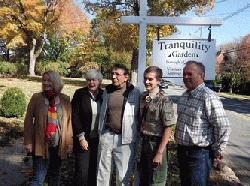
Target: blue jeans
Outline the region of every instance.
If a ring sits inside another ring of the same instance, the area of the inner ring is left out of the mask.
[[[192,147],[183,146],[179,145],[177,151],[177,155],[179,163],[180,169],[180,173],[181,185],[184,186],[208,186],[209,184],[209,177],[212,165],[213,158],[213,154],[211,149],[209,148],[203,148],[194,146]]]
[[[32,185],[30,186],[42,186],[45,180],[46,174],[48,175],[48,184],[50,186],[59,186],[60,184],[60,176],[61,160],[59,156],[58,158],[58,148],[49,148],[49,158],[47,159],[42,158],[44,157],[38,156],[33,156],[33,176],[30,184]]]

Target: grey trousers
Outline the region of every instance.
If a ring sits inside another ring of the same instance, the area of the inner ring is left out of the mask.
[[[112,171],[113,163],[114,162],[115,163],[116,171],[116,185],[118,185],[127,186],[129,182],[129,178],[133,172],[134,168],[135,156],[135,143],[126,144],[122,144],[121,142],[122,140],[122,136],[118,134],[115,134],[107,130],[100,137],[99,145],[98,150],[97,176],[97,186],[109,186],[110,184],[110,179]]]

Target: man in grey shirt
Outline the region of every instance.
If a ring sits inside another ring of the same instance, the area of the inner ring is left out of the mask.
[[[116,171],[116,185],[128,185],[130,175],[131,175],[135,161],[135,143],[137,138],[139,105],[139,100],[140,92],[132,84],[128,83],[128,70],[123,64],[115,64],[112,68],[112,83],[105,88],[103,96],[103,101],[100,113],[99,125],[100,140],[98,150],[97,184],[97,186],[109,186],[112,167],[112,162],[115,161]]]

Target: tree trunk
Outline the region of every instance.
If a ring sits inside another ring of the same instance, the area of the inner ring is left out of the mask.
[[[6,51],[6,57],[7,61],[10,61],[10,50],[8,48]]]
[[[42,51],[42,49],[44,44],[41,40],[41,42],[36,42],[38,41],[34,38],[33,37],[30,49],[30,59],[29,74],[32,76],[36,75],[35,74],[35,66],[37,57],[39,56]]]
[[[231,86],[229,89],[229,93],[231,93],[232,95],[233,91],[232,87]]]
[[[133,49],[131,64],[131,83],[136,86],[137,84],[137,80],[138,76],[137,72],[138,68],[138,49],[136,48]]]
[[[29,74],[32,76],[36,75],[35,74],[35,65],[36,61],[35,52],[36,43],[36,39],[32,39],[32,41],[30,49],[30,59]]]

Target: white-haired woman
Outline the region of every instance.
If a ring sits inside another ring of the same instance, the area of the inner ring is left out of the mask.
[[[82,186],[96,186],[96,174],[97,158],[97,154],[99,139],[97,130],[98,128],[99,113],[102,101],[102,97],[103,91],[100,87],[102,80],[102,73],[94,69],[91,69],[85,73],[85,78],[87,83],[86,87],[76,90],[71,103],[72,105],[72,121],[74,141],[75,165],[75,185]]]
[[[63,87],[63,83],[59,74],[53,71],[48,71],[43,74],[42,79],[42,92],[34,93],[28,105],[27,111],[24,122],[24,145],[28,153],[32,153],[33,159],[33,176],[31,181],[31,185],[43,185],[47,173],[48,175],[48,185],[60,185],[60,176],[61,160],[66,158],[68,153],[72,151],[73,140],[72,139],[73,135],[71,121],[71,109],[70,98],[64,94],[60,93]]]

